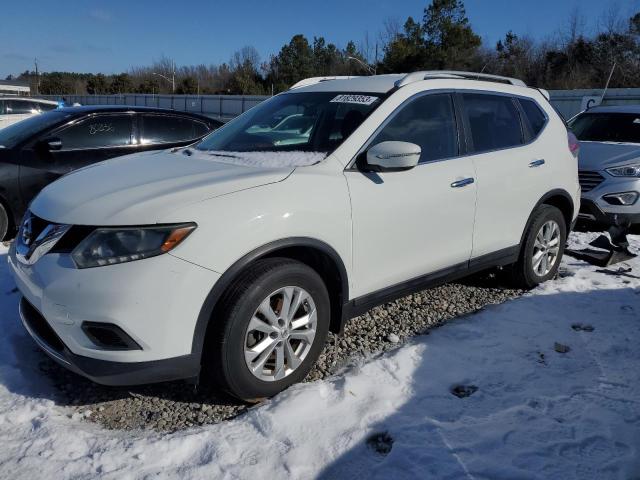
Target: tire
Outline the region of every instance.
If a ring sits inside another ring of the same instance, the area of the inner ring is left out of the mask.
[[[271,258],[258,261],[238,278],[221,299],[220,317],[211,319],[215,324],[206,346],[204,371],[222,388],[239,399],[250,402],[269,397],[304,379],[322,351],[328,333],[330,317],[330,303],[328,291],[322,279],[313,269],[297,261],[281,258]],[[294,304],[297,298],[303,299],[298,310],[287,315],[284,305]],[[266,345],[261,354],[254,354]],[[313,309],[316,313],[315,317],[309,314]],[[305,325],[305,319],[310,321]]]
[[[9,219],[6,211],[3,205],[0,203],[0,241],[7,239],[7,235],[9,227]]]
[[[525,233],[521,246],[519,260],[511,268],[511,275],[513,283],[520,288],[530,289],[556,276],[564,252],[567,236],[567,229],[565,219],[561,211],[556,207],[543,204],[536,211]],[[557,234],[552,235],[557,242],[547,241],[544,236],[553,229],[553,224],[557,229]],[[544,266],[544,259],[545,255],[547,259],[547,267]],[[535,265],[539,257],[541,262]],[[544,232],[542,227],[547,228]],[[542,251],[542,257],[539,256]]]

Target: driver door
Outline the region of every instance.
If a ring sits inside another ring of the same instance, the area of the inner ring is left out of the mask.
[[[411,170],[394,172],[365,173],[354,167],[345,171],[352,202],[354,293],[356,297],[374,292],[410,286],[404,283],[410,280],[419,283],[421,277],[433,273],[466,268],[471,255],[476,198],[475,172],[472,159],[459,156],[459,135],[453,99],[449,93],[423,94],[400,107],[389,121],[379,129],[368,146],[373,146],[384,141],[403,141],[419,145],[422,150],[419,164]]]
[[[133,126],[134,114],[97,114],[81,119],[54,131],[45,133],[22,151],[20,157],[20,189],[25,207],[47,185],[63,175],[77,169],[100,161],[134,152],[138,140],[134,137]],[[51,141],[60,144],[51,149],[47,144]]]

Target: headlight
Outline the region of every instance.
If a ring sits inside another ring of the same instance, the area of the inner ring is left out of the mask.
[[[614,167],[606,169],[607,172],[612,175],[618,177],[640,177],[640,164],[633,164],[620,167]]]
[[[189,224],[127,228],[97,228],[72,251],[72,258],[78,268],[88,268],[115,264],[133,261],[160,255],[169,252],[185,239],[196,227],[194,223]]]

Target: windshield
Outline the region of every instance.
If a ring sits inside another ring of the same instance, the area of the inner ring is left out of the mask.
[[[15,146],[19,143],[67,118],[71,116],[71,114],[58,111],[52,111],[31,117],[8,126],[0,130],[0,148],[11,148]]]
[[[296,93],[292,92],[277,96],[253,108],[206,137],[196,148],[200,150],[228,152],[288,152],[296,151],[329,153],[336,149],[365,119],[381,102],[380,94],[347,94],[332,92],[318,92]]]
[[[611,142],[632,143],[640,143],[640,114],[626,113],[583,113],[577,117],[571,122],[570,127],[573,132],[579,140],[584,141]]]

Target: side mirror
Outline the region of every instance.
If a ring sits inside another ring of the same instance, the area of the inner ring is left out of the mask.
[[[382,172],[389,171],[402,171],[410,169],[414,167],[418,164],[421,154],[421,147],[412,143],[396,141],[387,141],[375,145],[368,150],[366,155],[367,165],[374,170]]]
[[[62,141],[58,138],[48,138],[39,142],[39,146],[42,150],[47,151],[56,151],[62,149]]]

